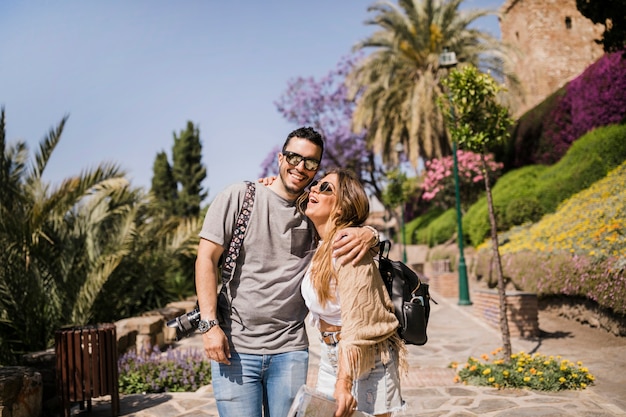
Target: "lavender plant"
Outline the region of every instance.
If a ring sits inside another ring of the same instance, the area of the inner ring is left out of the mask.
[[[201,352],[191,349],[174,349],[170,348],[163,353],[157,345],[151,349],[146,349],[138,353],[131,351],[121,356],[118,361],[119,383],[119,391],[124,394],[197,391],[200,387],[211,383],[211,371],[210,364]]]

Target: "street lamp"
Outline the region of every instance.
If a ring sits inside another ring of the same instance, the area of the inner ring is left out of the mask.
[[[402,251],[402,260],[405,264],[407,263],[406,242],[404,212],[404,203],[405,205],[404,198],[400,205],[401,207],[401,226],[402,246],[403,250]],[[398,165],[400,170],[400,156],[404,151],[404,147],[402,143],[398,142],[394,148],[398,155]]]
[[[471,305],[469,294],[467,271],[465,259],[464,255],[462,221],[462,216],[460,200],[460,193],[458,167],[457,148],[457,142],[452,137],[453,168],[455,191],[457,222],[457,238],[459,250],[459,298],[458,305]],[[445,49],[439,56],[439,66],[446,68],[454,68],[457,64],[456,54]],[[450,95],[450,110],[453,121],[455,119],[454,108],[452,104]]]

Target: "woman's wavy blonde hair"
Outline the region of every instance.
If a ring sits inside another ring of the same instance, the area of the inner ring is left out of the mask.
[[[345,228],[362,225],[367,219],[369,215],[369,200],[364,188],[360,181],[353,171],[339,168],[330,170],[323,175],[336,174],[337,178],[336,200],[328,220],[326,238],[320,244],[312,259],[311,281],[322,306],[329,300],[335,300],[334,283],[336,276],[332,253],[332,244],[338,231]],[[298,208],[303,212],[308,200],[308,192],[299,197]]]

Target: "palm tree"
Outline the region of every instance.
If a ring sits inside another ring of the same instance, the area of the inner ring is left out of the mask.
[[[358,97],[357,106],[353,116],[353,127],[356,132],[364,128],[368,130],[368,143],[385,163],[399,162],[395,147],[398,143],[402,144],[411,163],[416,167],[420,158],[430,159],[451,154],[451,147],[441,110],[436,103],[443,94],[441,79],[448,71],[439,66],[439,56],[445,47],[455,52],[460,62],[470,63],[495,74],[512,76],[508,68],[507,50],[501,42],[489,34],[470,27],[477,19],[495,13],[487,10],[460,11],[461,0],[399,0],[397,5],[387,1],[376,3],[367,9],[377,14],[365,24],[380,26],[379,30],[354,47],[358,50],[375,48],[373,52],[358,64],[348,78],[351,96]]]
[[[203,216],[184,218],[172,216],[169,210],[163,207],[162,202],[151,196],[146,196],[135,218],[136,229],[128,252],[103,287],[95,303],[93,311],[95,321],[105,322],[138,315],[148,310],[159,308],[174,300],[182,300],[195,293],[195,284],[193,274],[189,275],[183,266],[195,260],[199,238],[198,234],[202,226]]]
[[[12,146],[7,146],[5,135],[5,113],[3,108],[0,115],[0,220],[0,292],[0,361],[11,363],[11,358],[22,353],[49,347],[53,338],[55,329],[68,324],[85,324],[91,316],[89,307],[105,281],[108,273],[116,267],[124,253],[124,242],[130,238],[131,232],[128,219],[132,217],[132,205],[116,203],[129,186],[124,173],[116,165],[104,164],[63,181],[58,187],[54,188],[41,179],[50,157],[59,142],[67,116],[41,141],[31,164],[27,145],[21,141]],[[117,204],[116,211],[110,208]]]
[[[115,320],[162,306],[171,301],[193,293],[193,277],[179,277],[180,264],[195,258],[201,220],[200,216],[184,219],[165,215],[162,205],[152,196],[139,189],[131,187],[123,171],[113,164],[105,163],[64,180],[58,187],[52,187],[41,177],[55,148],[60,140],[67,117],[42,140],[31,163],[26,143],[20,141],[8,147],[5,137],[5,114],[3,108],[0,115],[0,249],[0,364],[12,364],[21,353],[49,348],[53,343],[55,330],[68,325],[78,325]]]

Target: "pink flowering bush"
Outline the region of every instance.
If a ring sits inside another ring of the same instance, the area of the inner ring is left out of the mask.
[[[422,185],[422,198],[445,209],[455,206],[455,195],[453,165],[453,156],[448,156],[440,159],[434,159],[425,163],[426,168]],[[464,211],[485,191],[484,180],[480,154],[469,151],[457,150],[461,204]],[[495,161],[492,153],[485,156],[487,166],[489,170],[488,174],[492,185],[500,174],[504,164]]]
[[[565,93],[548,117],[549,128],[546,133],[546,138],[552,146],[542,155],[538,155],[538,162],[545,163],[551,163],[556,161],[567,152],[572,143],[586,133],[597,127],[623,122],[626,115],[626,62],[621,53],[614,53],[605,55],[589,67],[580,75],[565,86]]]

